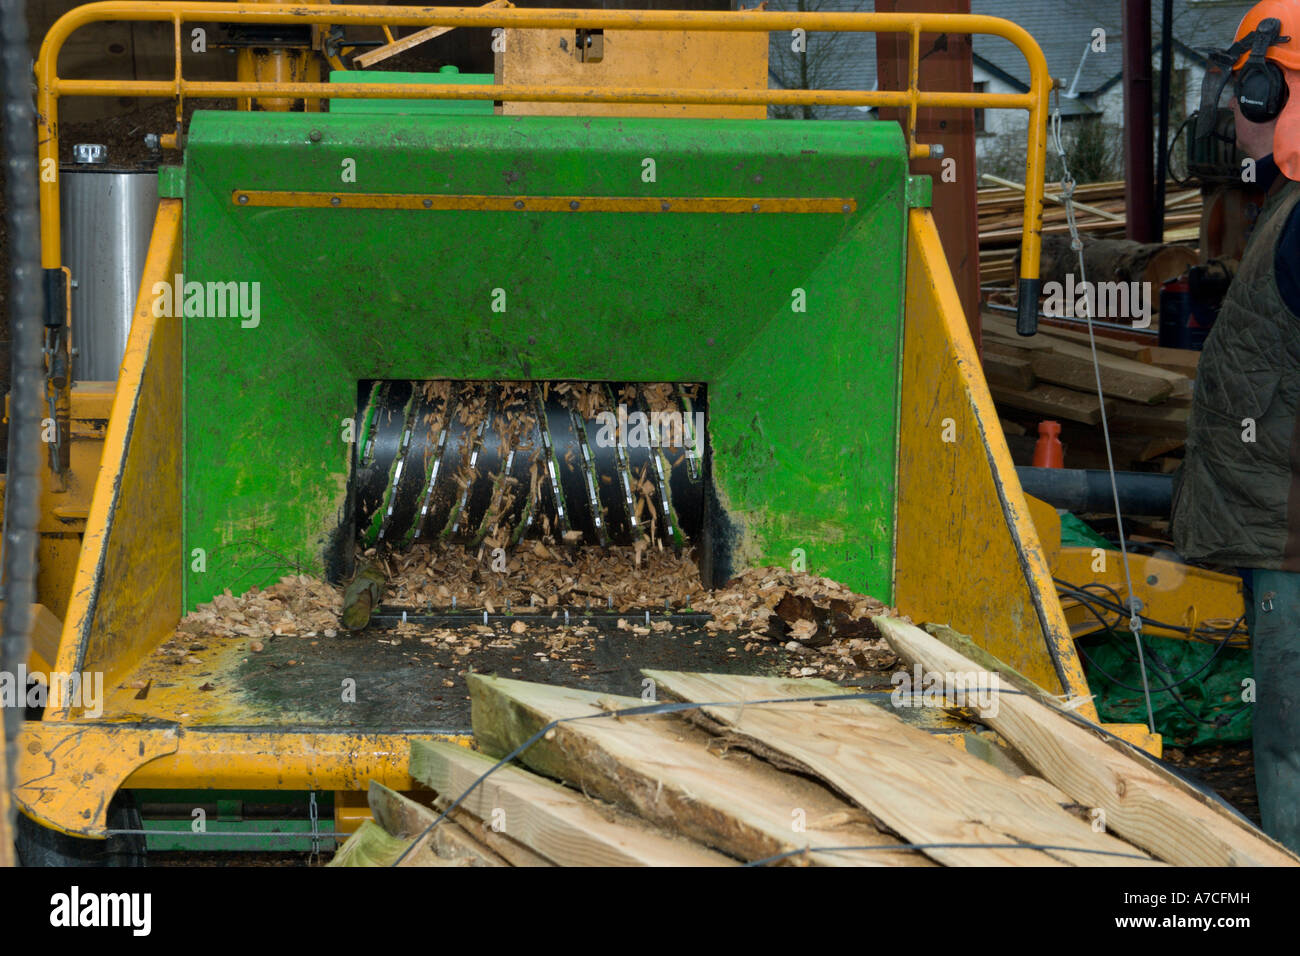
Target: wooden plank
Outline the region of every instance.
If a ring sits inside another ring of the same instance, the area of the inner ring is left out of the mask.
[[[1185,434],[1165,437],[1151,437],[1135,459],[1140,462],[1145,462],[1165,456],[1181,447],[1185,444]]]
[[[984,356],[997,356],[1003,359],[1019,359],[1029,363],[1036,380],[1046,384],[1059,385],[1087,395],[1096,395],[1096,373],[1089,357],[1060,353],[1049,338],[1040,336],[1014,339],[1003,337],[997,330],[987,333],[982,349]],[[1102,384],[1108,400],[1113,398],[1148,404],[1180,403],[1185,400],[1175,396],[1172,381],[1161,376],[1135,375],[1128,367],[1118,371],[1105,362],[1099,362]],[[988,378],[989,382],[1007,388],[1013,386]]]
[[[1094,334],[1098,350],[1121,356],[1135,362],[1149,365],[1153,347],[1141,343],[1112,338],[1097,330]],[[1087,332],[1039,323],[1037,337],[1056,339],[1088,349],[1089,341]],[[994,313],[985,312],[981,315],[983,327],[992,329],[1004,338],[1023,338],[1016,333],[1014,322]]]
[[[1258,865],[1298,865],[1300,860],[1266,835],[1144,756],[1074,722],[1058,711],[1026,695],[1002,693],[996,713],[985,719],[1046,778],[1080,804],[1105,810],[1105,827],[1171,864],[1193,866]],[[961,672],[975,667],[972,662],[915,626],[898,619],[881,616],[873,619],[899,656],[928,672]]]
[[[1125,222],[1125,217],[1079,201],[1072,196],[1073,205],[1075,210],[1093,214],[1112,221],[1121,223]],[[985,173],[981,178],[1021,192],[1025,189],[1023,185],[1006,180],[991,174]],[[1062,195],[1058,194],[1045,193],[1043,197],[1045,201],[1055,202],[1064,205],[1065,200]]]
[[[462,805],[479,818],[490,819],[504,815],[504,832],[562,866],[731,866],[732,861],[690,841],[666,835],[625,814],[612,815],[581,794],[513,766],[502,767],[469,792],[474,781],[496,763],[492,758],[446,742],[412,741],[411,776],[440,793],[456,796],[469,791]]]
[[[1103,393],[1109,398],[1118,398],[1147,405],[1157,405],[1173,396],[1173,387],[1168,381],[1114,369],[1100,362],[1095,368],[1090,360],[1063,354],[1054,349],[1032,352],[1031,365],[1035,377],[1040,381],[1063,386],[1095,395],[1098,375],[1100,376]]]
[[[1006,354],[997,350],[985,349],[981,358],[986,381],[1006,387],[1024,390],[1032,388],[1036,381],[1032,367],[1028,359]]]
[[[1151,362],[1158,367],[1183,374],[1190,378],[1195,378],[1201,352],[1197,350],[1163,347],[1151,347]]]
[[[370,785],[368,801],[375,818],[390,834],[413,837],[422,832],[437,819],[438,814],[423,804],[372,781]],[[451,822],[468,838],[490,851],[505,864],[520,867],[552,867],[554,863],[522,844],[501,833],[495,831],[461,807],[455,807],[439,827]],[[434,795],[433,799],[440,813],[451,803],[451,799]]]
[[[911,842],[919,845],[964,844],[960,846],[932,846],[924,851],[935,860],[948,865],[1112,866],[1153,863],[1144,853],[1066,813],[1053,799],[1022,785],[1013,777],[907,724],[889,712],[864,700],[759,704],[753,701],[845,693],[843,688],[829,682],[731,675],[693,674],[646,670],[642,672],[670,695],[690,701],[736,702],[736,706],[706,706],[700,712],[764,755],[771,753],[826,781]],[[1067,849],[1027,849],[1007,844]],[[983,680],[973,664],[967,673]]]
[[[1035,696],[1041,699],[1050,699],[1052,695],[1039,685],[985,649],[976,644],[970,637],[946,625],[929,623],[924,626],[927,633],[978,665],[980,669],[997,673],[1009,684],[1021,691]]]
[[[366,820],[347,840],[326,866],[331,867],[392,867],[415,840],[391,835],[373,820]],[[468,860],[446,860],[435,855],[426,839],[398,865],[405,867],[438,866],[469,866]]]
[[[1145,364],[1150,364],[1153,346],[1140,343],[1111,337],[1100,330],[1096,330],[1095,337],[1097,349]],[[1089,343],[1087,332],[1065,328],[1040,321],[1038,334],[1053,338],[1058,338],[1070,343],[1087,347]]]
[[[372,780],[369,785],[368,802],[375,820],[389,835],[409,840],[426,837],[438,856],[448,859],[465,859],[473,866],[507,866],[511,864],[450,819],[444,819],[430,830],[430,826],[438,820],[438,815],[426,807]]]
[[[738,758],[711,748],[709,735],[672,716],[649,716],[641,718],[569,721],[554,728],[555,737],[534,744],[523,757],[530,767],[637,812],[647,819],[747,861],[813,846],[894,845],[900,841],[881,833],[855,808],[817,785],[750,759]],[[553,719],[642,705],[637,699],[474,675],[469,678],[476,738],[488,752],[506,752]],[[928,862],[918,852],[883,850],[863,853],[808,853],[806,863],[844,866],[923,865]],[[806,824],[802,833],[793,827],[801,815]]]
[[[995,401],[1016,408],[1053,418],[1063,418],[1092,425],[1100,423],[1101,406],[1095,394],[1090,394],[1050,385],[1040,385],[1028,390],[1010,389],[990,383],[990,391]],[[1112,402],[1107,402],[1107,415],[1111,412]]]
[[[1146,378],[1163,380],[1171,384],[1173,397],[1188,397],[1191,393],[1191,382],[1185,375],[1165,369],[1155,365],[1132,361],[1099,349],[1097,353],[1097,362],[1102,368]],[[985,328],[982,333],[989,338],[998,340],[1012,346],[1037,350],[1045,349],[1089,363],[1092,363],[1092,351],[1085,345],[1078,345],[1058,339],[1046,338],[1034,345],[1023,345],[1026,339],[1016,336],[1014,332],[1004,333],[994,328]]]
[[[353,62],[357,67],[366,68],[407,50],[422,43],[450,32],[457,28],[453,26],[431,26],[397,39],[385,45],[354,57]],[[509,0],[491,0],[480,6],[480,9],[502,8],[512,6]]]
[[[1190,409],[1183,403],[1148,406],[1120,401],[1107,421],[1118,432],[1125,431],[1153,438],[1159,437],[1185,441]]]
[[[448,816],[469,834],[498,854],[512,866],[534,868],[555,866],[554,862],[543,856],[524,844],[492,829],[488,824],[459,807],[454,807]],[[440,811],[445,809],[451,803],[449,799],[439,798],[436,802]]]

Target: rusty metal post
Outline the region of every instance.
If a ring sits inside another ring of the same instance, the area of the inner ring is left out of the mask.
[[[1123,0],[1123,97],[1127,238],[1141,242],[1154,242],[1154,156],[1151,0]]]
[[[941,145],[944,157],[912,160],[912,172],[931,175],[933,182],[933,213],[945,255],[957,286],[960,300],[977,347],[980,343],[978,222],[975,161],[974,110],[969,108],[923,108],[918,111],[916,140]],[[972,44],[969,34],[921,35],[920,84],[922,88],[966,92],[973,91]],[[877,72],[881,89],[898,89],[907,87],[908,36],[895,34],[877,37]],[[969,14],[971,0],[876,0],[876,12]],[[880,109],[881,118],[904,122],[904,110]]]

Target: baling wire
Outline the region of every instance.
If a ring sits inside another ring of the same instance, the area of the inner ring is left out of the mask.
[[[702,702],[668,702],[554,719],[545,724],[480,775],[427,826],[413,838],[404,851],[390,866],[399,866],[431,832],[468,798],[470,794],[494,773],[511,763],[561,724],[581,720],[646,716],[678,713],[710,707],[738,708],[776,704],[841,701],[870,701],[883,691],[787,698],[772,698],[744,701]],[[899,844],[891,847],[879,846],[807,847],[754,862],[761,863],[772,862],[801,853],[826,853],[884,849],[919,850],[929,847],[938,848],[949,844]],[[1136,754],[1147,755],[1133,744],[1074,712],[1045,704],[1050,710]],[[1018,689],[1007,687],[1000,681],[992,687],[964,688],[965,696],[982,691],[1039,698]],[[1256,829],[1247,819],[1216,795],[1175,774],[1181,780],[1227,809],[1250,829]],[[1015,848],[1081,852],[1106,852],[1121,856],[1129,856],[1117,851],[1097,851],[1088,848],[1022,844],[1012,844]],[[951,844],[971,848],[1000,848],[1002,844]]]
[[[1121,557],[1129,605],[1129,627],[1134,636],[1148,718],[1148,729],[1151,734],[1156,733],[1153,708],[1142,640],[1142,627],[1138,600],[1134,591],[1117,485],[1098,355],[1093,324],[1095,295],[1089,296],[1082,242],[1075,218],[1072,196],[1076,184],[1070,172],[1065,150],[1061,138],[1061,117],[1058,91],[1054,91],[1055,105],[1051,118],[1052,137],[1062,165],[1062,197],[1071,239],[1071,248],[1077,256],[1081,289],[1085,290],[1085,316],[1099,402],[1100,419],[1115,512]]]

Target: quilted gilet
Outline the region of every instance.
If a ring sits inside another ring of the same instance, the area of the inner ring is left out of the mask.
[[[1288,310],[1275,279],[1275,254],[1284,225],[1300,197],[1300,183],[1288,181],[1266,201],[1199,361],[1188,425],[1184,463],[1175,477],[1172,518],[1174,545],[1186,558],[1232,566],[1300,571],[1300,439],[1297,433],[1297,409],[1300,404],[1300,317]]]

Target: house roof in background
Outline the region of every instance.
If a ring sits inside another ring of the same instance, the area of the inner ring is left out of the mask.
[[[1085,97],[1109,89],[1121,71],[1122,47],[1122,0],[1100,0],[1084,5],[1075,0],[971,0],[972,12],[1004,18],[1020,24],[1037,40],[1047,60],[1049,71],[1068,88],[1079,70],[1078,92]],[[1176,50],[1197,57],[1196,50],[1229,45],[1238,23],[1256,0],[1174,0],[1173,26]],[[873,90],[877,83],[874,34],[848,34],[836,41],[837,70],[832,87]],[[996,37],[976,36],[972,48],[983,69],[1004,74],[1027,89],[1029,74],[1024,58],[1010,42]],[[874,8],[873,0],[805,0],[805,7],[822,11],[868,11]],[[1106,53],[1089,53],[1080,71],[1080,61],[1096,26],[1106,30]],[[789,50],[789,36],[773,35],[773,77],[781,76],[779,58]],[[1153,46],[1160,48],[1160,3],[1154,1]],[[794,0],[769,0],[769,10],[794,9]],[[811,50],[817,37],[809,37]]]

